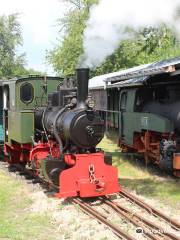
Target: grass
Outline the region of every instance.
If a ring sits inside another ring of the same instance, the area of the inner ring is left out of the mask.
[[[25,239],[30,240],[39,240],[41,239],[46,240],[54,239],[53,234],[54,229],[50,222],[50,218],[45,214],[35,213],[31,213],[29,210],[30,204],[31,206],[32,201],[26,188],[24,184],[17,180],[13,180],[10,176],[6,175],[3,171],[0,171],[0,239],[17,240]]]
[[[117,145],[117,136],[112,134],[111,133],[111,138],[105,137],[102,142],[97,146],[101,148],[106,152],[111,153],[113,158],[113,165],[117,167],[119,176],[119,181],[121,185],[128,188],[128,189],[135,190],[137,193],[149,198],[157,199],[164,203],[168,204],[174,208],[180,207],[180,179],[173,178],[166,175],[165,176],[159,171],[155,168],[150,167],[150,169],[143,164],[142,161],[137,160],[131,155],[123,155],[120,150],[120,149]]]

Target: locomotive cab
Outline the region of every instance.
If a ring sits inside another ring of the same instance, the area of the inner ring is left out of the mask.
[[[35,109],[42,107],[47,105],[47,98],[49,93],[58,88],[63,79],[56,77],[38,76],[29,76],[11,79],[7,81],[3,81],[3,107],[4,129],[4,144],[5,154],[9,163],[14,164],[18,163],[25,165],[29,160],[29,155],[30,151],[34,144],[35,131],[34,120],[34,115]]]

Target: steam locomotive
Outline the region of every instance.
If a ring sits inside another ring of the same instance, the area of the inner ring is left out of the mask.
[[[59,188],[59,192],[55,195],[59,198],[77,196],[86,197],[99,196],[114,193],[120,190],[118,183],[118,176],[117,169],[112,166],[112,160],[109,156],[105,156],[104,152],[95,147],[102,139],[104,135],[104,124],[99,115],[94,109],[94,103],[88,95],[88,91],[89,69],[77,69],[76,75],[77,77],[77,92],[71,89],[65,89],[59,84],[62,79],[52,78],[33,77],[10,80],[3,83],[4,120],[5,138],[4,149],[6,157],[10,165],[17,164],[28,165],[36,174],[41,176],[48,182]]]

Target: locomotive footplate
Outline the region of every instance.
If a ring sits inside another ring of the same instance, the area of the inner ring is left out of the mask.
[[[105,163],[104,154],[102,153],[94,153],[90,154],[85,154],[65,155],[65,162],[70,162],[69,158],[71,157],[73,162],[75,162],[74,166],[73,166],[68,169],[63,170],[59,176],[59,193],[56,194],[56,197],[61,198],[71,197],[75,196],[86,197],[92,197],[99,196],[116,193],[120,191],[120,188],[118,182],[118,172],[116,168]]]

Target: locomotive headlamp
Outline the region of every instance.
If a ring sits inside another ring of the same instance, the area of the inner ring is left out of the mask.
[[[95,101],[92,99],[87,99],[86,103],[89,108],[94,108],[95,106]]]

